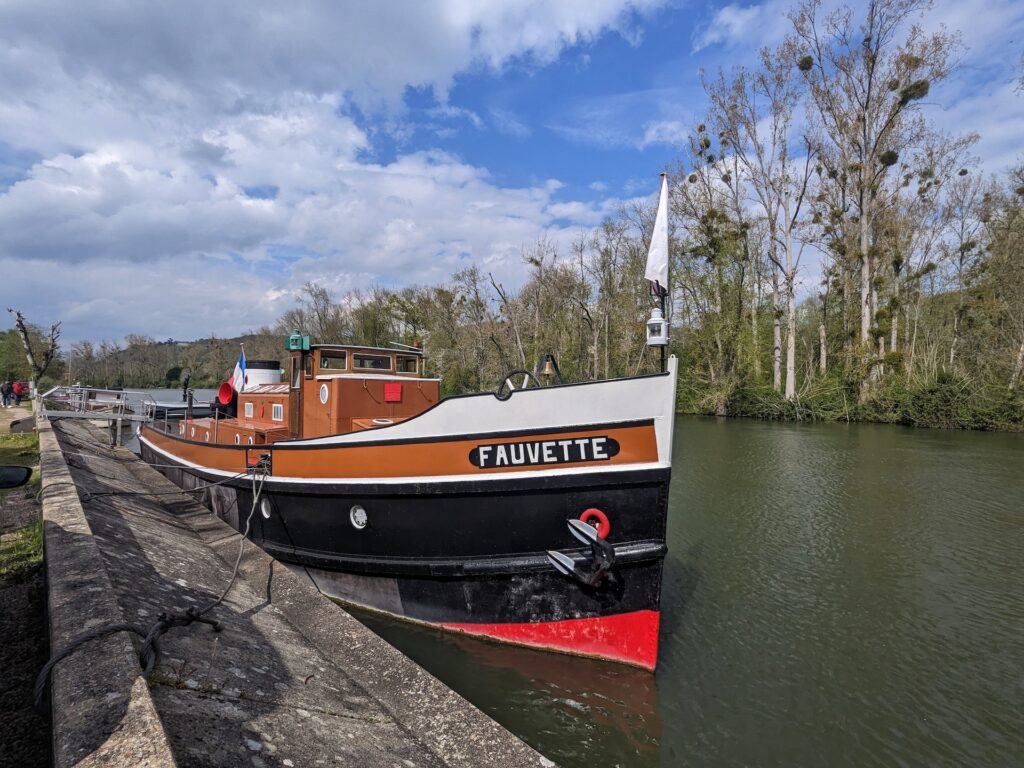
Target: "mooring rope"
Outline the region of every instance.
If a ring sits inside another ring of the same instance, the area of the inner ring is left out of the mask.
[[[112,455],[98,456],[94,453],[67,451],[61,451],[63,456],[75,456],[89,458],[97,458],[108,461],[112,461],[119,464],[127,466],[134,464],[139,460],[138,456],[134,454],[129,458],[127,457],[123,459]],[[156,468],[183,468],[182,464],[168,464],[151,462],[143,460],[148,466]]]
[[[172,491],[108,491],[96,492],[84,491],[81,501],[85,502],[97,497],[112,496],[148,496],[146,497],[177,495],[184,493],[190,493],[198,491],[203,491],[209,488],[220,486],[247,476],[249,472],[242,472],[224,479],[220,481],[214,482],[188,489],[183,488]],[[115,480],[117,479],[108,477],[107,479]]]
[[[68,657],[88,642],[120,632],[128,632],[137,636],[143,641],[139,654],[139,662],[145,678],[155,669],[160,657],[159,638],[172,627],[187,626],[195,622],[210,624],[218,633],[222,628],[220,622],[203,616],[222,602],[236,581],[245,545],[250,529],[251,521],[257,507],[267,474],[264,466],[257,486],[257,474],[252,472],[253,500],[239,543],[239,550],[227,585],[217,598],[201,609],[189,608],[179,613],[163,612],[159,614],[156,622],[146,631],[135,625],[124,623],[112,623],[94,629],[78,637],[59,653],[48,660],[38,674],[34,688],[34,706],[40,714],[46,715],[45,694],[51,673],[56,664]]]

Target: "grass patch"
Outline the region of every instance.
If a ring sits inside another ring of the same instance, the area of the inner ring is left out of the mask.
[[[5,534],[4,539],[0,544],[0,584],[6,585],[20,583],[31,577],[43,562],[43,522],[37,515],[34,522],[10,534]],[[10,503],[12,496],[23,495],[29,499],[37,494],[41,481],[38,465],[39,460],[38,435],[34,432],[20,434],[0,434],[0,465],[34,466],[33,474],[28,485],[0,493],[0,504]]]
[[[12,434],[0,435],[0,465],[16,465],[36,467],[27,485],[7,492],[6,493],[22,493],[26,496],[35,496],[39,490],[40,484],[38,435],[34,432],[22,434]],[[0,497],[4,496],[5,492],[0,492]]]
[[[34,431],[29,433],[0,435],[0,464],[18,464],[26,466],[33,466],[37,464],[39,457],[38,436]]]
[[[38,517],[35,522],[5,537],[4,541],[0,543],[0,584],[6,585],[20,583],[26,580],[43,564],[43,521]]]

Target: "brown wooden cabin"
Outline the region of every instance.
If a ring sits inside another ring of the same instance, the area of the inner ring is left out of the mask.
[[[189,439],[220,444],[268,444],[279,440],[319,437],[386,426],[419,414],[439,401],[439,379],[424,378],[422,352],[413,350],[322,344],[291,352],[284,382],[256,384],[238,395],[237,418],[188,420],[179,424],[179,434]]]

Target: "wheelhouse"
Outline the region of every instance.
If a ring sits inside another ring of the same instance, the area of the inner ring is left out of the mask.
[[[216,444],[263,445],[285,440],[321,437],[389,426],[417,415],[438,402],[440,395],[440,379],[423,377],[423,353],[417,348],[397,349],[350,345],[325,344],[311,345],[306,343],[290,350],[286,368],[283,372],[276,361],[251,361],[244,388],[237,396],[233,416],[224,419],[219,413],[208,419],[186,419],[178,424],[178,434],[188,439]]]

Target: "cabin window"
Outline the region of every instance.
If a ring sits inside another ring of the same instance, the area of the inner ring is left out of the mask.
[[[277,421],[283,421],[283,404],[277,403],[272,404],[272,420]]]
[[[354,366],[356,369],[373,370],[391,370],[391,360],[390,356],[384,355],[358,354],[354,354]]]
[[[252,418],[254,411],[254,407],[252,402],[245,402],[244,412],[246,418]]]
[[[347,369],[347,353],[343,351],[339,351],[327,352],[321,351],[320,358],[320,370],[338,371]]]
[[[313,362],[312,355],[307,354],[303,356],[304,366],[304,374],[306,378],[312,378],[313,372]]]
[[[397,371],[401,373],[410,373],[414,374],[418,372],[418,359],[414,357],[397,356]]]

